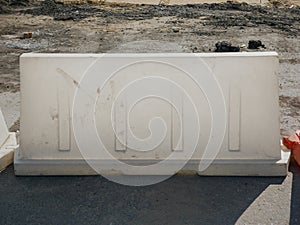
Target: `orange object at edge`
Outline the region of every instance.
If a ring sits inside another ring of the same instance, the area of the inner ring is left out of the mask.
[[[283,143],[287,148],[291,150],[292,156],[300,167],[300,131],[299,129],[296,133],[288,137],[283,137]]]

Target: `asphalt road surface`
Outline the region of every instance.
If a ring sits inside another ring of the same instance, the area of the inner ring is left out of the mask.
[[[293,166],[287,177],[202,177],[195,175],[177,175],[164,182],[155,185],[144,187],[136,187],[124,186],[113,183],[100,176],[46,177],[15,177],[12,165],[0,174],[0,224],[128,224],[250,224],[300,224],[300,169]]]

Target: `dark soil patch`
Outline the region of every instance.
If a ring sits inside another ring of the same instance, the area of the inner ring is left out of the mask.
[[[22,7],[27,6],[31,4],[31,0],[0,0],[0,13],[9,13],[11,10],[12,9],[16,7]]]
[[[79,5],[65,4],[61,3],[57,3],[53,0],[46,0],[40,4],[40,6],[30,9],[25,10],[24,13],[32,14],[33,15],[46,15],[50,16],[54,18],[54,20],[72,20],[76,21],[85,18],[95,15],[96,13],[100,11],[99,9],[91,6],[87,4]]]
[[[9,129],[10,132],[16,132],[20,130],[20,119],[18,119]]]
[[[81,5],[77,5],[57,3],[53,0],[46,0],[36,7],[22,11],[25,13],[36,15],[47,15],[52,17],[56,20],[79,20],[87,17],[94,16],[104,17],[113,20],[113,19],[128,20],[141,20],[150,19],[156,17],[165,17],[174,16],[180,18],[197,18],[201,17],[207,18],[203,21],[200,22],[206,25],[211,25],[224,28],[236,26],[243,27],[256,27],[260,25],[266,25],[270,27],[296,35],[299,34],[300,28],[300,7],[288,8],[265,7],[259,6],[249,5],[245,3],[234,3],[230,2],[217,4],[177,5],[127,5],[109,4],[101,5],[98,7],[86,4]]]

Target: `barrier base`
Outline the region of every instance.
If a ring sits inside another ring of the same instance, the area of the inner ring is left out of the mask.
[[[276,161],[272,160],[215,160],[205,171],[199,171],[198,167],[199,165],[199,160],[190,160],[181,171],[196,171],[199,175],[210,176],[286,176],[289,163],[290,152],[282,151],[281,154],[281,159]],[[15,157],[14,166],[16,175],[21,176],[30,176],[73,175],[98,175],[97,171],[90,167],[84,159],[78,160],[22,160]],[[166,162],[166,171],[161,171],[161,170],[142,172],[138,170],[130,171],[125,171],[121,168],[114,161],[104,160],[94,160],[93,165],[101,165],[102,173],[109,174],[140,175],[166,175],[170,174],[170,168],[175,165],[181,163],[181,161],[170,161]],[[138,165],[147,165],[158,162],[154,160],[126,160],[122,162]]]

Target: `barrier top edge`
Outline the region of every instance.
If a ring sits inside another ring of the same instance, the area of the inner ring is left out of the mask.
[[[228,52],[224,53],[91,53],[37,53],[25,53],[21,55],[22,58],[26,57],[32,58],[37,57],[41,58],[45,57],[49,58],[70,57],[74,58],[81,57],[89,57],[93,58],[104,57],[240,57],[244,56],[249,57],[256,57],[277,56],[279,55],[275,52]]]

